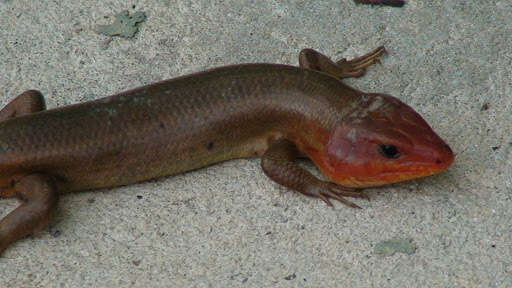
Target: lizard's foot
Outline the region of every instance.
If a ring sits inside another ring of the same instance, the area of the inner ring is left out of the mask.
[[[332,76],[340,79],[345,78],[360,77],[364,75],[367,67],[379,62],[378,58],[386,52],[384,47],[382,45],[373,51],[364,55],[351,60],[348,60],[344,58],[335,62],[330,59],[326,56],[315,50],[311,49],[303,49],[299,55],[299,61],[300,67],[320,71],[332,75]]]
[[[342,203],[353,208],[357,208],[361,209],[361,207],[352,202],[345,199],[341,196],[357,198],[363,198],[369,200],[369,196],[353,188],[345,187],[339,185],[331,182],[321,181],[315,183],[316,185],[310,189],[308,195],[313,197],[317,197],[321,199],[328,205],[332,207],[333,205],[329,199],[333,199],[337,200]]]
[[[380,62],[379,57],[386,53],[384,46],[380,46],[371,52],[359,57],[355,58],[351,60],[346,60],[346,58],[340,59],[335,63],[344,71],[344,75],[348,75],[342,78],[353,77],[360,77],[364,75],[366,71],[366,68],[372,65]]]

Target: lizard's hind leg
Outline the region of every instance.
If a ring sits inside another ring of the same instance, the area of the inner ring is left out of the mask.
[[[29,235],[45,226],[50,220],[56,209],[58,198],[54,181],[52,177],[42,174],[31,174],[22,178],[12,186],[16,197],[20,200],[21,204],[17,208],[12,211],[0,221],[0,254],[12,243],[20,239]]]

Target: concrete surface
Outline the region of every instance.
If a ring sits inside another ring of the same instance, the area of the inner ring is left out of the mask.
[[[50,226],[34,236],[12,245],[0,258],[0,287],[512,287],[512,6],[509,0],[479,1],[409,0],[403,9],[357,5],[348,1],[11,1],[1,0],[0,6],[0,98],[2,105],[26,89],[40,89],[45,95],[50,108],[97,98],[156,81],[219,65],[246,62],[272,62],[296,64],[299,50],[309,46],[337,58],[342,55],[352,57],[384,44],[390,53],[363,78],[347,82],[363,90],[386,92],[397,96],[420,112],[457,153],[456,163],[446,173],[425,179],[369,190],[372,202],[356,201],[365,209],[353,210],[338,204],[332,210],[316,199],[307,198],[280,187],[265,178],[256,159],[231,161],[202,170],[127,187],[67,195],[61,198],[57,217]],[[114,15],[124,10],[145,11],[147,18],[134,38],[107,37],[96,32],[97,25],[113,23]],[[412,254],[397,253],[387,257],[375,254],[374,246],[394,238],[412,240],[416,248]],[[0,216],[6,215],[17,203],[12,200],[1,200]]]

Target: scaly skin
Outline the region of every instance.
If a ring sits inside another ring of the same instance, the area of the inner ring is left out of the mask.
[[[262,170],[273,180],[303,194],[320,198],[331,206],[330,197],[353,207],[360,207],[342,197],[368,197],[351,188],[374,186],[430,175],[446,169],[454,159],[452,151],[416,112],[392,96],[380,94],[367,94],[343,84],[340,79],[363,76],[366,67],[378,62],[377,58],[384,53],[384,48],[380,47],[373,52],[350,61],[343,59],[335,63],[312,49],[304,49],[299,56],[300,67],[272,64],[246,64],[223,67],[160,82],[94,101],[45,111],[44,100],[39,92],[31,90],[20,95],[0,112],[0,172],[0,197],[18,197],[22,204],[0,221],[0,253],[9,245],[48,223],[55,209],[59,193],[123,185],[191,170],[234,158],[262,156]],[[319,180],[294,162],[297,157],[309,157],[332,183]]]

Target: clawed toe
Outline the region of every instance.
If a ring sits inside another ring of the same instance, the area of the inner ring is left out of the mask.
[[[386,53],[384,46],[381,46],[371,52],[359,57],[355,58],[351,60],[343,59],[337,61],[336,63],[341,71],[343,71],[339,77],[344,78],[355,77],[359,77],[363,76],[366,72],[366,68],[372,65],[380,62],[379,57]]]
[[[328,183],[328,187],[330,191],[340,196],[343,196],[357,198],[363,198],[367,200],[370,200],[369,196],[366,194],[355,188],[348,187],[344,187],[334,183]]]
[[[361,207],[352,202],[347,200],[334,192],[327,190],[322,193],[328,197],[335,199],[344,204],[353,208],[356,208],[361,209]],[[333,206],[331,202],[330,206]]]
[[[312,49],[303,49],[299,56],[299,64],[301,68],[311,69],[323,72],[340,79],[347,78],[355,78],[363,76],[366,72],[366,68],[376,63],[380,63],[378,58],[386,52],[385,47],[381,46],[376,49],[362,56],[349,60],[344,58],[337,61],[333,61],[328,57]]]
[[[373,51],[362,56],[355,58],[351,60],[342,59],[336,62],[339,66],[344,72],[344,77],[360,77],[364,75],[366,71],[366,68],[372,65],[380,62],[379,57],[386,53],[385,47],[381,46]]]
[[[354,188],[346,187],[341,186],[331,182],[320,182],[317,187],[317,189],[315,189],[308,195],[312,196],[317,197],[324,201],[327,205],[333,207],[333,205],[330,199],[334,199],[350,207],[355,208],[361,209],[361,207],[354,203],[345,199],[344,197],[363,198],[369,200],[369,198],[366,194],[362,193]]]

